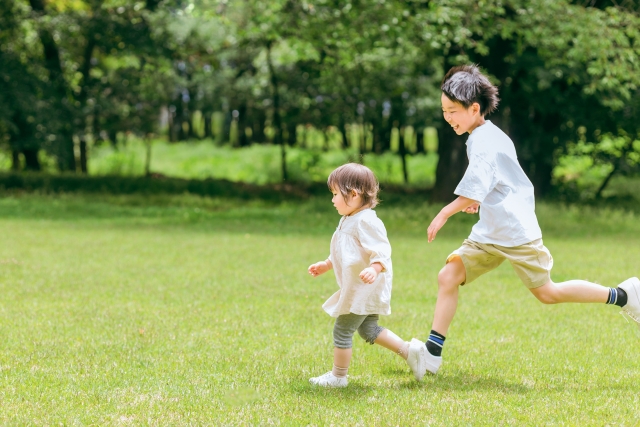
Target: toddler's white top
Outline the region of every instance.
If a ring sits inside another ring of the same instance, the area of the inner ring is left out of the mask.
[[[365,209],[351,216],[343,216],[332,238],[329,257],[340,289],[323,304],[323,309],[333,317],[351,313],[363,315],[374,314],[388,315],[391,311],[390,305],[392,282],[391,248],[384,225],[373,209]],[[367,284],[360,279],[359,275],[363,269],[375,262],[379,262],[385,268],[378,275],[373,283]]]
[[[518,246],[543,237],[535,213],[534,188],[518,162],[514,145],[510,138],[499,128],[487,120],[484,124],[473,130],[467,141],[467,153],[469,160],[469,166],[454,193],[480,202],[480,219],[473,227],[469,239],[480,243],[495,244],[508,247]]]

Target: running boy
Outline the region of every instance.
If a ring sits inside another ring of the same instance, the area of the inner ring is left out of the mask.
[[[333,170],[328,179],[328,186],[333,194],[333,205],[342,217],[331,241],[329,258],[310,265],[307,271],[314,277],[333,269],[340,289],[324,303],[323,308],[331,316],[336,318],[333,333],[334,338],[333,367],[331,371],[309,380],[312,384],[325,387],[344,387],[348,385],[347,374],[352,354],[352,338],[356,330],[367,343],[380,345],[396,353],[406,360],[416,378],[423,377],[418,368],[426,364],[423,342],[415,339],[407,343],[389,330],[378,325],[379,315],[389,315],[392,281],[391,249],[384,225],[373,210],[378,202],[378,183],[372,171],[363,165],[350,163]]]
[[[473,227],[469,238],[448,257],[438,276],[438,293],[432,329],[423,351],[426,355],[417,359],[426,361],[425,366],[421,366],[416,379],[420,380],[425,372],[437,373],[442,361],[441,353],[448,330],[457,308],[459,287],[498,267],[506,258],[525,285],[538,300],[545,304],[573,302],[614,304],[621,307],[631,318],[640,324],[640,281],[635,276],[619,284],[617,288],[609,288],[581,280],[572,280],[555,284],[549,276],[554,262],[549,251],[543,244],[542,236],[534,210],[534,189],[518,162],[514,145],[508,136],[484,117],[496,109],[499,100],[497,88],[474,66],[455,66],[446,73],[441,86],[441,101],[444,118],[458,135],[469,133],[467,148],[469,166],[454,192],[459,197],[443,208],[428,227],[428,241],[432,242],[449,217],[459,212],[474,213],[480,211],[480,219]]]

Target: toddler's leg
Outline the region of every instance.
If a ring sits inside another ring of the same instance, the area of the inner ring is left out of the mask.
[[[409,343],[403,340],[394,333],[388,329],[384,329],[378,336],[374,341],[374,343],[382,346],[388,349],[401,356],[405,360],[407,360],[409,347]]]
[[[358,329],[360,336],[371,344],[378,344],[388,349],[401,356],[407,363],[411,369],[416,379],[420,381],[424,375],[427,369],[426,348],[424,343],[416,339],[412,339],[411,343],[404,341],[393,332],[378,325],[378,315],[369,315]]]
[[[339,316],[336,320],[333,331],[334,341],[334,362],[332,370],[318,377],[311,378],[310,381],[313,384],[326,387],[346,387],[348,383],[347,376],[349,366],[352,354],[352,338],[355,331],[362,323],[367,316],[363,315],[348,314]]]
[[[342,348],[334,347],[334,355],[332,372],[335,377],[340,378],[347,378],[348,369],[352,355],[352,348]]]

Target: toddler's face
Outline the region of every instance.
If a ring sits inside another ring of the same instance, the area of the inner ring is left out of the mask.
[[[332,189],[332,202],[334,206],[340,215],[350,215],[355,211],[360,208],[361,203],[359,194],[356,194],[349,199],[348,204],[340,191],[336,189]]]
[[[443,93],[441,99],[443,114],[445,121],[452,127],[456,134],[461,135],[465,133],[471,133],[484,119],[479,113],[479,105],[475,103],[468,108],[465,108],[462,104],[452,101]]]

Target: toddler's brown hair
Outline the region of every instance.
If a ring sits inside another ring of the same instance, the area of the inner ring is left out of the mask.
[[[379,184],[373,172],[365,166],[357,163],[347,163],[337,168],[329,175],[327,183],[330,190],[340,191],[348,205],[353,190],[360,195],[362,199],[362,206],[368,205],[372,208],[376,207],[379,203],[378,195],[379,189]]]

